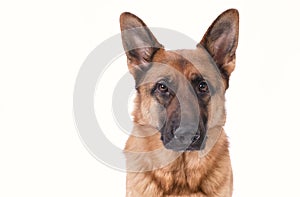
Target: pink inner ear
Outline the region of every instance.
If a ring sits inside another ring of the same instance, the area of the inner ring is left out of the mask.
[[[224,61],[225,57],[230,50],[230,49],[232,46],[229,41],[231,39],[228,39],[228,35],[223,33],[213,44],[213,48],[214,58],[217,64],[220,65],[224,64]]]

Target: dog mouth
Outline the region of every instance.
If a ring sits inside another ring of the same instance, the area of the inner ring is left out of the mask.
[[[197,130],[197,132],[192,132],[191,130],[177,129],[174,128],[168,132],[161,132],[161,139],[165,148],[178,152],[195,151],[199,151],[205,149],[207,139],[206,130]]]

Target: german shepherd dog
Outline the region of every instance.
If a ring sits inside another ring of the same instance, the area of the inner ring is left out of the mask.
[[[235,67],[235,54],[238,43],[239,17],[238,10],[230,9],[221,14],[211,25],[200,42],[195,49],[167,50],[160,44],[143,21],[133,14],[126,12],[120,15],[120,23],[122,34],[122,42],[126,54],[129,71],[135,79],[136,87],[135,107],[133,112],[134,122],[133,130],[126,144],[124,152],[126,159],[127,172],[126,187],[126,197],[155,197],[170,196],[217,197],[227,197],[232,196],[233,180],[227,137],[223,129],[226,117],[225,108],[225,92],[229,85],[229,78]]]

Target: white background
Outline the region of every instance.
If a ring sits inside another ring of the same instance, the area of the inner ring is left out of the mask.
[[[299,79],[300,30],[299,26],[300,10],[297,1],[249,1],[245,3],[234,1],[114,1],[106,2],[93,0],[81,1],[0,1],[0,8],[0,182],[0,196],[125,196],[125,174],[111,169],[103,165],[90,155],[81,142],[74,123],[72,107],[72,97],[76,76],[82,63],[90,52],[103,41],[119,32],[119,14],[124,11],[130,11],[142,18],[148,25],[173,29],[181,32],[199,41],[211,22],[224,10],[233,7],[240,11],[240,37],[237,55],[237,66],[232,76],[227,98],[228,118],[226,128],[231,144],[231,154],[234,173],[234,197],[300,196],[299,185],[300,170],[299,115],[300,106]],[[119,66],[127,66],[125,61]]]

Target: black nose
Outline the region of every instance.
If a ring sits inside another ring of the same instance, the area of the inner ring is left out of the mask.
[[[174,140],[175,140],[183,144],[195,143],[196,142],[200,139],[200,135],[189,135],[185,134],[181,135],[175,134],[174,136]]]
[[[171,149],[175,151],[186,151],[201,150],[205,147],[205,143],[203,139],[205,139],[206,133],[202,132],[198,129],[193,128],[189,127],[189,129],[184,128],[180,128],[172,132],[172,136],[170,136],[170,140],[165,143],[164,144],[167,149]]]

